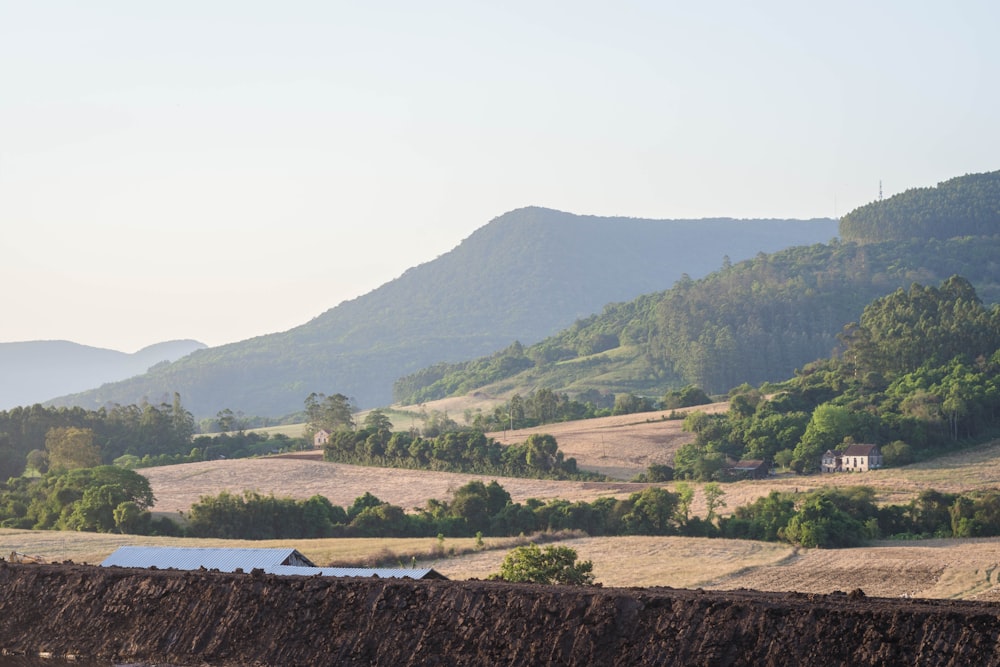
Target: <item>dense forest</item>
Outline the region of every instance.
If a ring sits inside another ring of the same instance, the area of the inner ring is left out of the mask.
[[[47,469],[50,450],[60,445],[58,434],[72,434],[74,446],[79,450],[94,450],[98,463],[110,464],[114,459],[127,454],[139,457],[191,451],[195,426],[194,417],[182,406],[180,395],[175,395],[170,403],[115,406],[93,410],[78,408],[54,408],[37,405],[0,412],[0,480],[19,475],[25,470],[30,456],[36,469]]]
[[[838,347],[837,335],[845,324],[857,319],[867,302],[913,282],[939,282],[957,273],[967,277],[990,304],[1000,299],[1000,237],[941,241],[866,244],[840,243],[796,248],[742,262],[700,280],[682,280],[670,291],[606,307],[603,313],[580,321],[562,332],[528,348],[516,344],[488,357],[457,364],[439,364],[400,379],[396,385],[398,402],[415,403],[470,392],[489,385],[504,387],[543,386],[573,395],[585,392],[663,394],[670,388],[693,384],[713,394],[724,394],[734,386],[782,380],[807,363],[827,356]]]
[[[130,404],[180,393],[198,420],[229,407],[251,416],[280,417],[299,410],[302,396],[334,386],[364,408],[390,404],[393,382],[401,376],[441,361],[458,361],[489,353],[517,339],[532,344],[611,303],[667,287],[683,274],[702,276],[719,267],[726,256],[737,260],[795,245],[824,241],[836,235],[835,220],[649,220],[575,215],[533,206],[506,213],[476,231],[455,248],[433,260],[406,270],[401,276],[360,297],[342,303],[302,325],[288,331],[198,351],[174,363],[162,365],[141,376],[54,401],[53,405],[95,408],[108,404]],[[324,286],[319,282],[314,289],[322,294]]]
[[[399,379],[394,386],[395,400],[404,403],[426,401],[488,387],[501,391],[529,387],[545,387],[572,395],[585,392],[632,393],[659,396],[669,389],[691,384],[720,395],[739,385],[781,380],[808,363],[829,356],[838,346],[837,335],[846,323],[856,321],[869,301],[916,282],[933,285],[957,274],[969,279],[985,303],[1000,302],[1000,207],[995,203],[1000,192],[1000,172],[957,178],[933,189],[901,194],[877,205],[882,220],[894,219],[893,225],[903,225],[917,202],[945,225],[931,229],[921,221],[887,241],[857,221],[868,215],[864,206],[843,219],[844,241],[796,247],[731,264],[699,280],[683,277],[669,290],[606,306],[601,314],[582,319],[561,332],[531,346],[512,345],[489,356],[454,364],[437,364]],[[955,229],[948,239],[942,229]]]
[[[861,207],[844,216],[840,223],[840,235],[845,241],[871,242],[918,239],[943,239],[966,236],[991,236],[997,233],[997,224],[1000,213],[1000,171],[962,176],[939,183],[936,187],[911,189],[883,201],[877,201]]]
[[[0,412],[0,480],[20,475],[29,469],[35,473],[45,473],[62,459],[66,468],[113,463],[121,467],[132,468],[203,460],[222,456],[232,458],[265,454],[277,449],[301,448],[301,442],[279,435],[263,435],[244,431],[230,409],[221,411],[214,422],[218,427],[235,432],[216,436],[197,435],[193,415],[182,405],[180,396],[175,394],[171,403],[128,405],[116,405],[98,409],[44,407],[40,404]]]
[[[879,444],[887,465],[897,465],[932,456],[991,437],[1000,429],[1000,306],[985,307],[968,281],[956,275],[937,287],[915,284],[874,301],[865,308],[859,321],[845,327],[840,338],[843,349],[839,355],[807,365],[790,380],[756,389],[746,386],[733,391],[728,412],[716,415],[694,412],[687,416],[684,427],[696,434],[695,441],[682,447],[675,456],[674,473],[676,477],[705,480],[718,478],[728,458],[764,459],[808,473],[818,469],[823,452],[840,449],[853,442]]]

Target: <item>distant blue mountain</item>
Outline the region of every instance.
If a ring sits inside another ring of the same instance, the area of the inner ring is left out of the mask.
[[[178,340],[154,344],[131,354],[108,349],[87,346],[67,341],[56,340],[0,343],[0,410],[40,403],[57,396],[81,391],[144,373],[151,367],[162,362],[173,362],[190,353],[206,347],[203,343],[192,340]]]

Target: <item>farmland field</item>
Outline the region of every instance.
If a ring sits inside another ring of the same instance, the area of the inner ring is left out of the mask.
[[[840,550],[806,550],[780,544],[735,540],[669,537],[580,538],[563,542],[594,563],[597,580],[608,586],[660,586],[726,589],[793,590],[820,593],[861,588],[869,595],[1000,600],[1000,538],[877,543],[863,548]],[[249,490],[302,499],[319,494],[344,507],[368,490],[383,500],[410,509],[423,507],[429,498],[447,500],[454,490],[472,479],[497,480],[518,503],[530,498],[591,501],[602,496],[623,497],[647,486],[624,481],[582,482],[511,478],[325,463],[317,450],[264,458],[202,462],[140,470],[149,478],[157,500],[154,512],[177,518],[202,496]],[[409,565],[412,558],[453,578],[484,578],[496,570],[513,541],[487,538],[484,550],[473,550],[474,539],[446,539],[445,556],[433,555],[441,548],[435,539],[344,539],[241,542],[60,532],[0,530],[0,556],[15,551],[54,561],[99,562],[121,544],[294,546],[319,564],[361,564],[377,557],[384,563]],[[999,442],[914,465],[865,473],[808,476],[786,475],[722,485],[729,510],[775,490],[802,491],[823,487],[864,484],[876,489],[878,502],[906,502],[925,488],[951,492],[1000,486],[1000,446]],[[504,442],[522,441],[533,431],[552,433],[566,453],[577,458],[581,467],[629,478],[653,462],[670,463],[674,451],[691,436],[681,430],[681,420],[662,419],[663,412],[559,424],[493,436]],[[704,514],[703,496],[697,492],[692,512]]]

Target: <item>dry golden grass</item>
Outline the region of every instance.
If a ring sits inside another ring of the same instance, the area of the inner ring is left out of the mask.
[[[522,443],[533,433],[544,433],[554,436],[560,449],[568,457],[576,458],[581,469],[598,472],[614,478],[627,480],[644,471],[651,464],[671,464],[677,449],[693,440],[693,434],[682,431],[683,419],[668,419],[673,410],[615,416],[586,420],[549,424],[528,429],[490,433],[489,436],[504,444]],[[712,413],[727,410],[727,403],[718,403],[675,411],[680,415],[695,409]]]
[[[725,590],[747,588],[759,590],[825,593],[863,589],[868,596],[1000,600],[1000,538],[965,540],[933,540],[902,543],[881,542],[869,547],[849,549],[797,549],[787,545],[740,540],[668,537],[619,537],[615,538],[581,538],[559,543],[574,548],[581,559],[592,560],[597,581],[609,586],[663,586]],[[483,578],[498,570],[505,552],[490,551],[429,563],[453,579]]]
[[[407,509],[423,508],[428,499],[448,499],[454,490],[472,480],[490,481],[496,479],[511,495],[515,502],[522,502],[530,498],[564,498],[570,500],[593,500],[600,496],[629,494],[647,485],[622,482],[573,482],[371,467],[322,462],[320,452],[302,452],[274,457],[201,462],[143,469],[138,471],[148,478],[156,498],[154,511],[168,515],[187,510],[203,496],[213,496],[225,490],[237,494],[245,490],[253,490],[266,495],[304,499],[318,494],[327,497],[334,505],[349,506],[359,496],[369,491],[382,500]]]
[[[855,588],[862,588],[868,595],[974,599],[1000,599],[998,568],[1000,564],[1000,538],[933,540],[906,542],[882,542],[863,548],[835,550],[799,550],[794,558],[777,566],[765,566],[711,584],[767,590],[794,590],[825,593],[835,590],[849,591]]]
[[[1000,601],[1000,538],[961,540],[933,540],[901,543],[883,542],[864,548],[829,550],[804,550],[781,544],[739,540],[669,537],[585,537],[559,542],[576,550],[581,559],[593,561],[596,580],[606,586],[662,586],[724,590],[747,588],[760,590],[826,593],[863,589],[869,596],[896,597],[900,596]],[[474,538],[448,538],[443,542],[445,556],[426,557],[440,548],[436,538],[280,540],[253,541],[132,536],[86,533],[0,529],[0,554],[5,557],[13,551],[36,556],[50,562],[99,563],[121,545],[219,546],[236,547],[294,547],[318,564],[359,565],[379,560],[385,567],[411,566],[411,556],[418,556],[416,567],[432,567],[453,579],[483,579],[497,571],[507,551],[517,542],[517,538],[485,540],[485,550],[476,551]],[[450,552],[470,551],[467,555],[448,556]]]
[[[596,580],[606,586],[669,586],[679,588],[693,588],[705,585],[710,581],[748,569],[779,563],[795,552],[787,545],[751,541],[697,538],[630,536],[626,537],[579,538],[561,541],[560,545],[574,548],[580,559],[593,561]],[[474,553],[456,558],[421,561],[422,566],[431,566],[453,579],[483,579],[498,570],[506,552],[501,550]]]

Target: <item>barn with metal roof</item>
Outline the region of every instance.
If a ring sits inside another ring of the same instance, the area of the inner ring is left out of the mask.
[[[208,569],[228,572],[261,570],[268,574],[308,576],[400,578],[421,579],[448,579],[432,569],[344,568],[318,567],[296,549],[290,548],[206,548],[184,547],[121,546],[100,564],[105,567],[146,568],[188,570]]]

